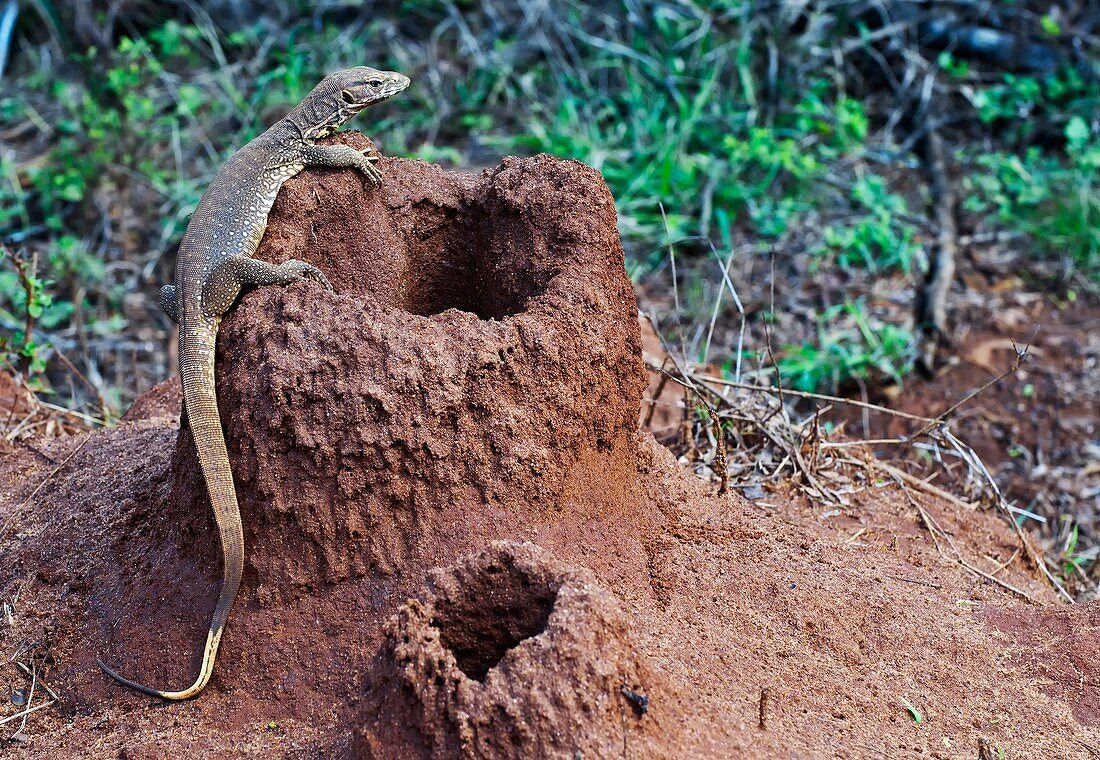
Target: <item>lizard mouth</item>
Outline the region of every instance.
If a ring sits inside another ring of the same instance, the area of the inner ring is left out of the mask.
[[[406,77],[402,77],[402,78],[391,83],[385,88],[382,98],[387,99],[407,89],[411,82],[411,80]]]
[[[393,96],[403,91],[409,87],[411,83],[410,78],[401,74],[393,73],[390,80],[385,87],[383,97],[388,98]]]

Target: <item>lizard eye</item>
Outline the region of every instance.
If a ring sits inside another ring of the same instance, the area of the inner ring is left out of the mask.
[[[383,83],[382,79],[375,78],[368,81],[369,86],[376,88],[381,87]]]
[[[347,90],[342,90],[340,94],[341,99],[346,103],[351,104],[355,103],[355,98],[351,92]]]

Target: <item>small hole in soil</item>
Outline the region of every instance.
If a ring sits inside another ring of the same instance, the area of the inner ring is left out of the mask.
[[[436,604],[437,613],[431,624],[439,630],[441,643],[452,651],[459,669],[472,680],[483,681],[490,670],[498,664],[508,651],[527,639],[538,635],[545,630],[557,596],[557,589],[544,584],[534,584],[520,571],[510,567],[502,573],[502,568],[488,568],[480,578],[463,589],[463,599],[441,600]]]

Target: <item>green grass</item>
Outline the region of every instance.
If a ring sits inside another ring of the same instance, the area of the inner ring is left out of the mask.
[[[528,9],[493,3],[481,8],[422,0],[397,4],[395,14],[326,21],[323,13],[224,33],[203,16],[170,13],[104,51],[67,50],[67,67],[39,65],[32,57],[13,62],[16,85],[0,96],[0,127],[30,128],[39,156],[0,150],[0,240],[38,252],[43,304],[36,323],[43,336],[87,329],[134,331],[147,328],[156,313],[125,308],[128,293],[152,291],[167,272],[160,255],[178,239],[206,183],[226,156],[286,112],[329,70],[365,63],[410,73],[415,87],[354,123],[374,135],[387,153],[474,166],[493,163],[500,154],[541,152],[580,159],[600,170],[616,198],[630,273],[642,279],[665,266],[670,243],[690,257],[753,240],[758,255],[812,258],[812,273],[839,269],[863,280],[911,276],[923,265],[926,238],[911,220],[924,212],[920,195],[898,185],[912,163],[883,129],[894,106],[859,93],[851,63],[833,50],[859,50],[860,28],[843,17],[812,10],[819,22],[794,31],[739,1],[660,2],[630,11],[618,3],[557,2]],[[944,53],[936,62],[943,80],[987,133],[983,140],[958,143],[964,211],[989,227],[1017,232],[1035,261],[1057,265],[1063,276],[1099,281],[1100,139],[1092,128],[1100,86],[1071,69],[1039,77],[976,78],[967,64]],[[905,377],[907,332],[855,302],[804,314],[809,340],[782,345],[779,370],[798,388],[832,389],[854,379]],[[8,257],[0,281],[0,330],[6,331],[8,361],[17,361],[26,345],[15,332],[26,316],[26,297]],[[1040,117],[1059,121],[1065,145],[1034,145]],[[698,298],[698,308],[684,317],[691,324],[707,323],[711,307]],[[770,49],[785,63],[771,72]]]
[[[901,383],[903,378],[912,368],[911,333],[905,329],[886,322],[874,323],[862,302],[849,302],[826,309],[818,318],[818,334],[815,340],[785,347],[777,361],[779,373],[785,384],[798,390],[810,392],[822,390],[836,392],[852,380],[866,384]]]

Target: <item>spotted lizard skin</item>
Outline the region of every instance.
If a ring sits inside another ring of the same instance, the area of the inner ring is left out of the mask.
[[[216,334],[221,320],[245,286],[285,284],[307,278],[331,290],[330,282],[315,266],[295,259],[275,265],[252,258],[266,229],[268,215],[283,183],[309,166],[342,167],[360,171],[373,187],[382,181],[376,158],[345,145],[317,145],[316,140],[334,132],[360,110],[398,94],[410,84],[403,74],[357,67],[330,74],[285,117],[228,159],[203,195],[189,223],[179,249],[175,285],[162,288],[161,303],[167,315],[180,324],[179,365],[185,408],[216,520],[223,556],[223,583],[210,624],[199,673],[191,686],[180,691],[161,691],[125,678],[97,659],[106,674],[132,690],[169,700],[184,700],[198,695],[209,682],[224,628],[240,586],[244,561],[244,538],[231,469],[217,405],[214,372]]]

